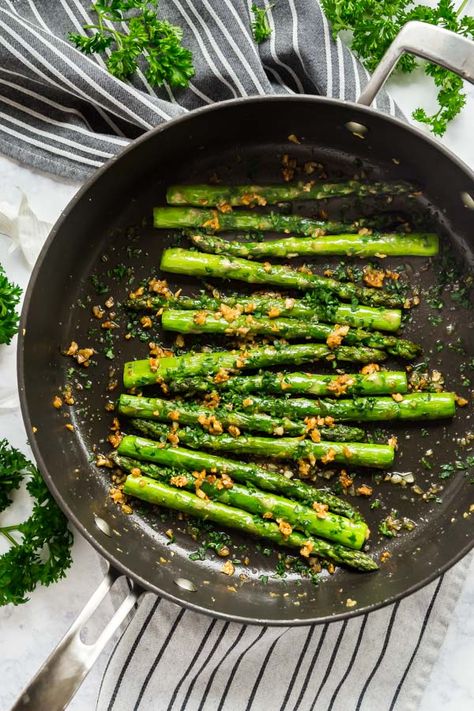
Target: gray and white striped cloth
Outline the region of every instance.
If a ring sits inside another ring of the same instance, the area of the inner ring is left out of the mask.
[[[100,56],[86,57],[71,46],[66,37],[69,31],[80,32],[82,25],[92,22],[89,0],[0,0],[0,152],[48,172],[81,180],[121,150],[133,138],[156,125],[189,110],[218,101],[249,95],[308,93],[356,100],[369,75],[341,41],[332,41],[329,25],[316,0],[281,0],[267,12],[273,33],[269,40],[257,46],[250,31],[250,10],[253,0],[161,0],[159,13],[183,29],[185,45],[193,52],[196,74],[187,90],[151,87],[140,70],[132,87],[109,75]],[[376,98],[376,107],[393,114],[399,112],[393,101],[385,92]]]
[[[137,136],[156,125],[193,108],[233,97],[272,93],[317,93],[354,101],[369,76],[346,47],[331,38],[329,26],[316,0],[280,0],[268,12],[272,36],[258,47],[250,33],[250,0],[161,0],[161,14],[183,28],[185,44],[193,51],[196,74],[188,90],[153,89],[140,71],[132,86],[110,76],[101,57],[86,58],[67,42],[67,32],[90,22],[90,0],[0,0],[0,152],[45,171],[82,181]],[[402,602],[353,620],[314,627],[264,628],[227,623],[190,612],[147,594],[132,622],[118,644],[107,667],[98,702],[98,711],[262,711],[269,708],[281,711],[415,711],[445,632],[467,568],[467,559],[431,585]],[[392,99],[383,92],[375,100],[379,109],[395,114],[399,113]]]
[[[388,607],[354,619],[317,626],[272,628],[243,625],[221,621],[183,609],[167,601],[146,595],[129,627],[115,648],[106,670],[99,695],[97,711],[268,711],[417,711],[422,695],[448,626],[471,560],[472,554],[424,589]]]

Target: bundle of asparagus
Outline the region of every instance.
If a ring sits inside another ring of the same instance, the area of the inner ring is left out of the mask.
[[[181,310],[210,310],[217,311],[224,307],[229,307],[239,314],[252,314],[271,318],[280,317],[300,319],[319,319],[324,322],[335,323],[384,331],[396,331],[401,327],[401,309],[375,308],[358,304],[346,304],[330,298],[327,290],[315,288],[301,299],[285,298],[278,294],[255,294],[251,296],[237,293],[226,295],[214,290],[212,297],[203,291],[197,297],[191,297],[180,294],[176,296],[169,291],[165,296],[154,293],[139,296],[132,292],[125,306],[133,310],[154,312],[164,308],[173,308]]]
[[[115,461],[125,471],[130,472],[125,481],[124,492],[146,501],[190,514],[281,545],[299,549],[303,556],[319,556],[327,560],[368,572],[378,569],[377,563],[368,555],[360,551],[369,533],[366,523],[348,504],[329,493],[252,465],[176,448],[162,446],[154,441],[132,436],[125,436],[119,446]],[[178,474],[169,473],[160,467],[153,467],[149,462],[158,462],[167,466],[178,463],[184,468]],[[196,477],[185,473],[197,466],[204,467],[203,471],[222,472],[220,479],[214,474]],[[264,491],[287,492],[302,503],[297,503],[280,495],[268,494]],[[229,476],[229,472],[236,480],[245,482],[248,486],[236,486]],[[195,488],[196,493],[189,492],[188,488]],[[254,482],[261,487],[256,489]]]
[[[122,437],[112,460],[127,474],[123,490],[129,495],[298,549],[303,556],[314,556],[367,571],[377,569],[376,561],[360,550],[369,535],[368,526],[352,504],[327,490],[254,462],[229,459],[221,454],[276,460],[296,460],[301,474],[318,465],[388,469],[395,459],[394,443],[368,443],[362,427],[338,423],[433,419],[454,416],[454,393],[408,393],[407,375],[404,370],[382,370],[380,364],[389,356],[412,360],[422,351],[419,345],[396,335],[401,323],[404,296],[376,285],[363,286],[287,266],[254,261],[259,258],[325,254],[372,256],[431,256],[438,252],[438,237],[432,233],[380,232],[385,226],[393,227],[393,218],[385,214],[350,222],[315,219],[279,213],[233,210],[232,206],[262,206],[297,200],[317,200],[332,197],[407,194],[411,187],[404,183],[314,182],[304,184],[220,186],[192,185],[170,186],[166,198],[171,207],[155,207],[154,223],[157,228],[190,228],[197,231],[185,234],[201,252],[172,247],[162,252],[161,271],[198,277],[228,279],[306,292],[299,298],[285,294],[200,292],[197,296],[174,295],[163,281],[156,290],[156,280],[130,294],[126,308],[160,315],[163,329],[184,334],[216,334],[248,341],[235,350],[188,352],[183,355],[153,357],[124,364],[124,386],[133,392],[120,394],[116,409],[133,430]],[[271,241],[227,241],[211,233],[228,230],[292,232],[297,235]],[[319,363],[338,368],[332,374],[296,372],[295,365]],[[150,385],[161,386],[162,397],[146,397],[136,390]],[[344,372],[339,369],[344,362],[364,364],[361,372]],[[283,371],[267,370],[277,365]]]

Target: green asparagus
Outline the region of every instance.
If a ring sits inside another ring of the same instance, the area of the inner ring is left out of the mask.
[[[318,290],[306,293],[302,299],[285,298],[277,294],[257,294],[247,295],[237,294],[225,295],[215,291],[216,296],[210,296],[204,292],[195,297],[170,295],[160,296],[155,294],[138,296],[131,294],[125,306],[134,310],[157,311],[162,308],[170,308],[200,310],[205,309],[218,311],[222,305],[236,309],[238,313],[248,313],[273,317],[277,316],[302,319],[317,318],[327,322],[385,331],[397,331],[401,323],[401,311],[397,309],[387,309],[341,303],[327,293],[322,293]]]
[[[402,307],[405,299],[397,293],[390,293],[374,288],[360,287],[351,282],[340,282],[331,278],[296,270],[284,265],[272,265],[268,263],[261,263],[233,257],[205,254],[179,248],[170,248],[163,251],[161,261],[161,271],[207,278],[214,277],[229,279],[235,279],[250,283],[274,284],[281,287],[311,290],[319,287],[327,292],[335,294],[341,299],[351,301],[355,300],[368,305],[377,306]]]
[[[439,246],[438,236],[433,233],[412,233],[408,234],[394,233],[346,234],[327,235],[311,238],[291,237],[268,241],[247,241],[227,240],[210,235],[193,233],[190,240],[202,251],[215,254],[223,254],[251,259],[270,258],[290,258],[315,255],[340,255],[364,257],[399,256],[433,256],[438,254]]]
[[[325,375],[299,372],[277,373],[270,371],[263,371],[255,375],[233,376],[227,380],[218,383],[210,376],[195,377],[176,379],[171,386],[174,392],[187,393],[201,392],[206,393],[215,389],[219,391],[229,391],[242,396],[253,393],[278,394],[302,393],[317,396],[336,397],[342,395],[362,396],[367,395],[381,395],[395,393],[406,393],[408,389],[406,372],[379,371],[363,374]]]
[[[305,554],[319,556],[332,561],[366,571],[376,570],[378,566],[375,561],[363,552],[354,550],[316,538],[310,538],[301,533],[293,531],[287,537],[281,532],[278,524],[257,517],[252,514],[218,502],[200,499],[196,494],[169,486],[163,483],[147,477],[134,477],[129,474],[124,485],[124,493],[151,503],[180,511],[262,538],[266,539],[283,546],[298,548]]]
[[[203,478],[180,470],[166,469],[150,463],[146,463],[118,455],[115,459],[116,464],[125,471],[137,476],[137,468],[141,475],[160,480],[169,485],[194,491],[197,485],[208,498],[249,512],[258,516],[264,515],[277,521],[281,519],[306,534],[311,534],[331,540],[351,548],[360,549],[369,535],[369,530],[365,522],[355,522],[326,510],[318,505],[317,510],[280,496],[263,491],[254,487],[249,488],[225,478],[218,478],[214,475],[207,475]]]
[[[178,436],[180,442],[192,448],[210,449],[215,451],[274,458],[292,459],[296,460],[312,457],[325,463],[332,462],[355,466],[381,468],[389,468],[394,462],[394,448],[388,445],[361,443],[341,443],[326,441],[316,442],[299,438],[272,438],[241,435],[236,437],[226,434],[214,435],[188,427],[178,429],[174,434]],[[147,436],[166,439],[170,432],[167,426],[160,423],[135,418],[130,420],[133,427]]]
[[[249,348],[245,351],[234,351],[191,353],[182,356],[153,359],[137,360],[125,363],[123,377],[125,389],[152,384],[167,382],[180,378],[213,374],[223,374],[221,380],[228,376],[227,371],[275,366],[290,364],[295,365],[319,360],[356,361],[367,363],[383,361],[386,357],[384,351],[362,347],[341,346],[332,351],[327,345],[310,343],[273,346],[261,346]]]
[[[395,400],[391,397],[363,397],[351,399],[328,400],[298,398],[287,399],[253,396],[244,400],[242,406],[252,412],[263,412],[278,417],[287,417],[304,419],[309,416],[333,417],[337,421],[356,421],[360,422],[377,421],[439,419],[452,417],[455,413],[455,394],[448,392],[420,392],[402,395],[399,400]]]
[[[396,183],[350,180],[334,182],[310,180],[292,183],[265,185],[256,185],[250,184],[226,186],[201,184],[193,185],[172,185],[167,189],[166,200],[170,205],[219,206],[228,205],[235,206],[244,206],[263,205],[298,200],[318,200],[351,195],[357,197],[392,195],[397,195],[407,193],[412,189],[408,183],[400,182]]]
[[[390,335],[350,328],[349,326],[339,327],[320,322],[316,319],[307,320],[261,317],[250,315],[237,316],[232,320],[224,318],[221,312],[207,311],[176,310],[168,309],[162,313],[162,326],[165,331],[199,334],[222,334],[234,336],[251,336],[258,335],[284,338],[289,340],[302,339],[324,341],[331,345],[331,338],[335,339],[335,346],[341,342],[348,345],[362,345],[386,350],[389,354],[409,360],[414,359],[421,351],[421,347],[410,341]]]
[[[125,416],[166,422],[175,421],[187,425],[202,425],[204,429],[220,433],[226,428],[236,428],[251,431],[281,436],[287,434],[298,436],[304,435],[307,431],[306,426],[300,422],[295,424],[286,418],[275,418],[259,413],[255,415],[224,408],[217,408],[211,409],[187,402],[170,401],[158,398],[148,398],[125,394],[120,394],[117,406],[118,413]],[[344,441],[363,441],[365,437],[365,431],[357,427],[337,426],[320,428],[320,435],[323,440]]]
[[[358,233],[360,229],[365,227],[370,228],[377,221],[370,218],[362,218],[352,223],[314,219],[293,215],[287,215],[273,212],[264,214],[255,212],[233,211],[224,213],[217,210],[210,210],[187,207],[154,207],[154,227],[159,228],[195,228],[213,232],[224,230],[266,231],[301,234],[308,236],[318,236],[328,233]]]
[[[214,455],[207,452],[196,451],[126,434],[121,440],[117,452],[112,453],[112,457],[119,455],[142,461],[149,461],[163,467],[184,469],[191,472],[205,470],[209,473],[227,474],[234,480],[255,486],[261,489],[281,494],[310,506],[317,503],[327,506],[329,510],[355,521],[364,520],[358,511],[347,501],[337,497],[328,490],[317,488],[296,478],[288,478],[280,472],[262,467],[250,462],[243,462]]]

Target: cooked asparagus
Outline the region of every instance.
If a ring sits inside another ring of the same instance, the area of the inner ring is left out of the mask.
[[[177,447],[136,436],[127,435],[122,438],[117,451],[118,455],[155,463],[161,466],[184,469],[191,472],[205,470],[210,473],[227,474],[237,481],[253,485],[265,490],[285,495],[289,498],[296,499],[310,506],[316,502],[328,507],[329,510],[355,521],[364,521],[359,512],[347,501],[337,497],[326,489],[317,488],[296,478],[288,478],[280,472],[262,467],[250,462],[242,462],[203,452]],[[114,451],[111,456],[118,456]]]
[[[161,271],[208,278],[213,277],[238,280],[250,283],[264,283],[289,288],[295,288],[303,290],[313,290],[318,287],[330,294],[334,294],[343,300],[356,301],[369,305],[376,306],[402,307],[405,299],[399,295],[374,288],[360,287],[351,282],[340,282],[329,277],[324,277],[311,273],[296,270],[284,265],[272,265],[268,263],[261,263],[233,257],[205,254],[179,248],[170,248],[163,251],[161,261]]]
[[[117,404],[117,413],[130,417],[140,418],[165,422],[176,422],[187,425],[200,425],[206,430],[221,434],[224,428],[234,432],[236,428],[256,432],[261,432],[281,436],[287,434],[298,436],[304,435],[308,430],[303,423],[295,423],[287,418],[275,418],[259,413],[255,415],[232,409],[215,407],[211,409],[192,403],[166,400],[158,398],[137,397],[133,395],[121,394]],[[344,441],[363,441],[365,437],[365,431],[357,427],[339,426],[319,428],[320,435],[322,440]]]
[[[242,396],[253,393],[268,394],[280,394],[301,393],[317,396],[335,397],[343,395],[362,396],[384,395],[394,393],[406,393],[408,389],[406,372],[388,371],[381,370],[365,374],[353,373],[338,375],[325,375],[299,372],[277,373],[270,371],[264,371],[255,375],[233,376],[226,380],[217,382],[210,376],[197,376],[174,380],[170,387],[176,392],[187,393],[199,392],[206,393],[215,390],[232,392]]]
[[[239,206],[247,206],[273,204],[297,200],[318,200],[351,195],[357,197],[392,195],[397,195],[407,193],[412,189],[408,183],[402,182],[375,182],[352,180],[333,182],[317,180],[309,180],[292,183],[264,185],[247,184],[230,186],[201,184],[187,185],[172,185],[167,189],[166,200],[168,204],[177,205],[214,206],[220,207],[224,205]]]
[[[392,397],[358,397],[351,399],[328,400],[299,398],[289,399],[282,399],[267,397],[252,396],[244,400],[242,406],[252,412],[264,412],[277,417],[287,417],[303,419],[310,416],[331,417],[338,421],[356,421],[360,422],[377,421],[439,419],[452,417],[455,413],[455,405],[456,397],[455,393],[445,392],[417,392],[398,396],[396,400]]]
[[[277,520],[282,519],[294,528],[310,534],[328,539],[354,549],[360,549],[369,535],[368,525],[361,521],[354,521],[330,512],[318,503],[316,510],[276,494],[269,493],[253,487],[249,488],[233,481],[227,476],[221,478],[211,474],[197,476],[182,470],[165,469],[151,463],[143,462],[118,455],[115,460],[119,467],[137,477],[137,471],[142,475],[160,480],[169,485],[190,490],[200,489],[208,498],[249,512],[255,515]]]
[[[340,255],[366,257],[399,256],[433,256],[438,254],[439,246],[438,236],[433,233],[387,233],[371,232],[367,234],[338,234],[312,238],[288,237],[277,240],[255,242],[251,241],[226,240],[215,236],[198,233],[191,233],[191,241],[202,251],[215,254],[223,254],[251,259],[270,258],[291,258],[315,255]]]
[[[342,303],[334,299],[328,299],[328,294],[317,289],[304,295],[302,299],[285,298],[277,294],[254,294],[250,295],[234,294],[228,295],[217,293],[214,297],[202,292],[194,298],[184,295],[175,296],[170,293],[165,296],[160,296],[155,294],[138,296],[131,294],[125,306],[134,310],[158,311],[162,308],[170,308],[198,310],[208,309],[218,311],[223,306],[228,306],[236,310],[238,316],[242,313],[268,316],[272,318],[276,316],[302,319],[317,318],[323,321],[385,331],[397,331],[401,323],[401,311],[397,309],[388,309]]]
[[[200,499],[196,494],[169,486],[163,483],[147,477],[134,477],[129,474],[124,485],[124,493],[155,504],[177,510],[262,538],[266,539],[283,546],[299,548],[301,552],[322,557],[332,561],[366,571],[376,570],[378,566],[375,561],[366,554],[317,538],[311,538],[293,530],[287,537],[281,532],[278,524],[257,517],[252,514],[218,502]]]
[[[202,448],[217,451],[282,459],[291,459],[298,460],[311,457],[324,463],[332,462],[355,466],[381,468],[389,468],[394,462],[394,448],[388,445],[361,443],[340,443],[328,441],[316,441],[298,438],[271,438],[246,435],[234,436],[225,434],[215,435],[192,428],[181,428],[172,434],[179,442],[196,449]],[[171,434],[167,425],[147,420],[132,419],[131,424],[140,432],[151,437],[166,439]]]
[[[371,228],[377,221],[370,218],[361,218],[353,223],[305,218],[297,215],[287,215],[273,212],[264,214],[255,212],[235,211],[224,213],[217,210],[210,210],[187,207],[154,207],[154,227],[159,228],[197,228],[212,232],[227,230],[262,231],[272,231],[317,236],[328,233],[357,233],[363,227]]]
[[[307,321],[295,319],[260,317],[249,315],[236,316],[231,320],[223,316],[221,312],[205,311],[178,310],[166,309],[162,315],[162,325],[165,330],[188,334],[193,333],[222,334],[234,336],[251,336],[258,335],[284,338],[289,340],[300,339],[324,341],[331,346],[331,338],[335,341],[334,346],[343,343],[349,345],[362,345],[386,350],[392,355],[411,360],[420,353],[421,348],[413,342],[390,335],[345,327],[335,326],[320,322],[315,319]]]
[[[124,388],[131,388],[150,384],[163,383],[192,376],[215,374],[220,381],[228,376],[228,371],[249,369],[290,364],[294,365],[321,360],[356,361],[366,363],[381,362],[387,357],[383,351],[364,347],[341,346],[332,350],[327,345],[310,343],[273,346],[261,346],[249,348],[245,351],[222,351],[195,353],[190,353],[182,356],[140,360],[125,363],[123,376]]]

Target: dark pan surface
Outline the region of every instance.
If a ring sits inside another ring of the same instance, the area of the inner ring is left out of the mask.
[[[281,155],[288,152],[301,163],[311,159],[325,164],[329,177],[351,175],[363,168],[369,178],[407,178],[422,186],[431,205],[431,217],[443,239],[443,252],[454,255],[462,271],[472,270],[474,213],[463,205],[461,192],[474,193],[472,177],[464,165],[423,134],[372,110],[318,98],[301,97],[242,100],[199,111],[148,134],[99,172],[72,201],[54,229],[34,271],[25,302],[19,339],[19,376],[23,413],[31,442],[37,461],[56,499],[86,538],[117,567],[148,589],[196,610],[243,621],[274,624],[300,624],[325,621],[365,612],[412,592],[442,572],[467,552],[472,543],[472,518],[464,515],[474,500],[470,476],[464,469],[440,481],[440,466],[473,453],[471,445],[461,446],[472,429],[472,406],[464,407],[452,423],[428,425],[425,437],[418,426],[393,426],[387,431],[398,435],[401,446],[394,471],[414,473],[416,483],[426,492],[433,483],[444,487],[427,500],[410,489],[382,482],[375,488],[383,506],[376,511],[359,499],[372,529],[372,553],[388,550],[393,554],[378,573],[368,576],[342,570],[323,578],[318,587],[290,572],[285,578],[272,577],[276,557],[267,558],[250,542],[233,535],[240,559],[248,555],[251,562],[230,578],[221,573],[223,559],[190,560],[188,555],[198,547],[173,516],[139,507],[128,517],[109,499],[110,473],[91,464],[91,447],[107,452],[106,438],[112,417],[103,406],[121,390],[107,391],[107,383],[120,375],[124,361],[148,355],[147,342],[122,338],[128,329],[124,312],[117,311],[119,324],[113,344],[100,343],[99,322],[91,316],[91,307],[112,296],[122,302],[132,283],[157,271],[162,247],[177,240],[150,227],[151,207],[164,203],[164,188],[173,181],[207,181],[216,172],[223,182],[281,180]],[[447,304],[442,325],[431,325],[437,311],[423,302],[404,332],[422,343],[432,366],[445,374],[446,388],[465,395],[469,392],[466,379],[474,373],[461,364],[474,357],[474,328],[472,312],[452,300],[445,287],[441,295]],[[73,341],[105,351],[111,346],[115,357],[110,360],[100,353],[81,379],[72,360],[60,354]],[[395,539],[378,539],[377,524],[393,508],[417,522],[416,530]],[[439,281],[439,263],[405,259],[407,273],[423,295]],[[76,406],[57,411],[50,405],[53,397],[70,380],[85,387],[75,392]],[[422,198],[409,202],[398,201],[383,208],[418,213],[428,206]],[[365,140],[353,135],[344,124],[355,120],[369,128]],[[170,280],[172,287],[197,288],[191,279]],[[185,591],[175,585],[178,578],[190,580],[197,590]],[[96,526],[96,515],[111,525],[110,537]],[[70,411],[75,433],[65,429],[65,411]],[[333,203],[332,214],[348,211],[347,203]],[[291,132],[302,138],[301,146],[287,143]],[[176,537],[172,545],[164,532],[171,526]],[[360,475],[357,483],[371,483],[371,476]],[[155,330],[153,339],[172,344]],[[385,260],[384,267],[396,266],[401,260]],[[433,469],[419,464],[425,454]],[[319,269],[331,260],[311,261]],[[353,608],[346,607],[347,597],[358,602]],[[122,263],[129,269],[122,278]],[[446,344],[460,340],[454,349]],[[266,585],[258,578],[269,575]]]

